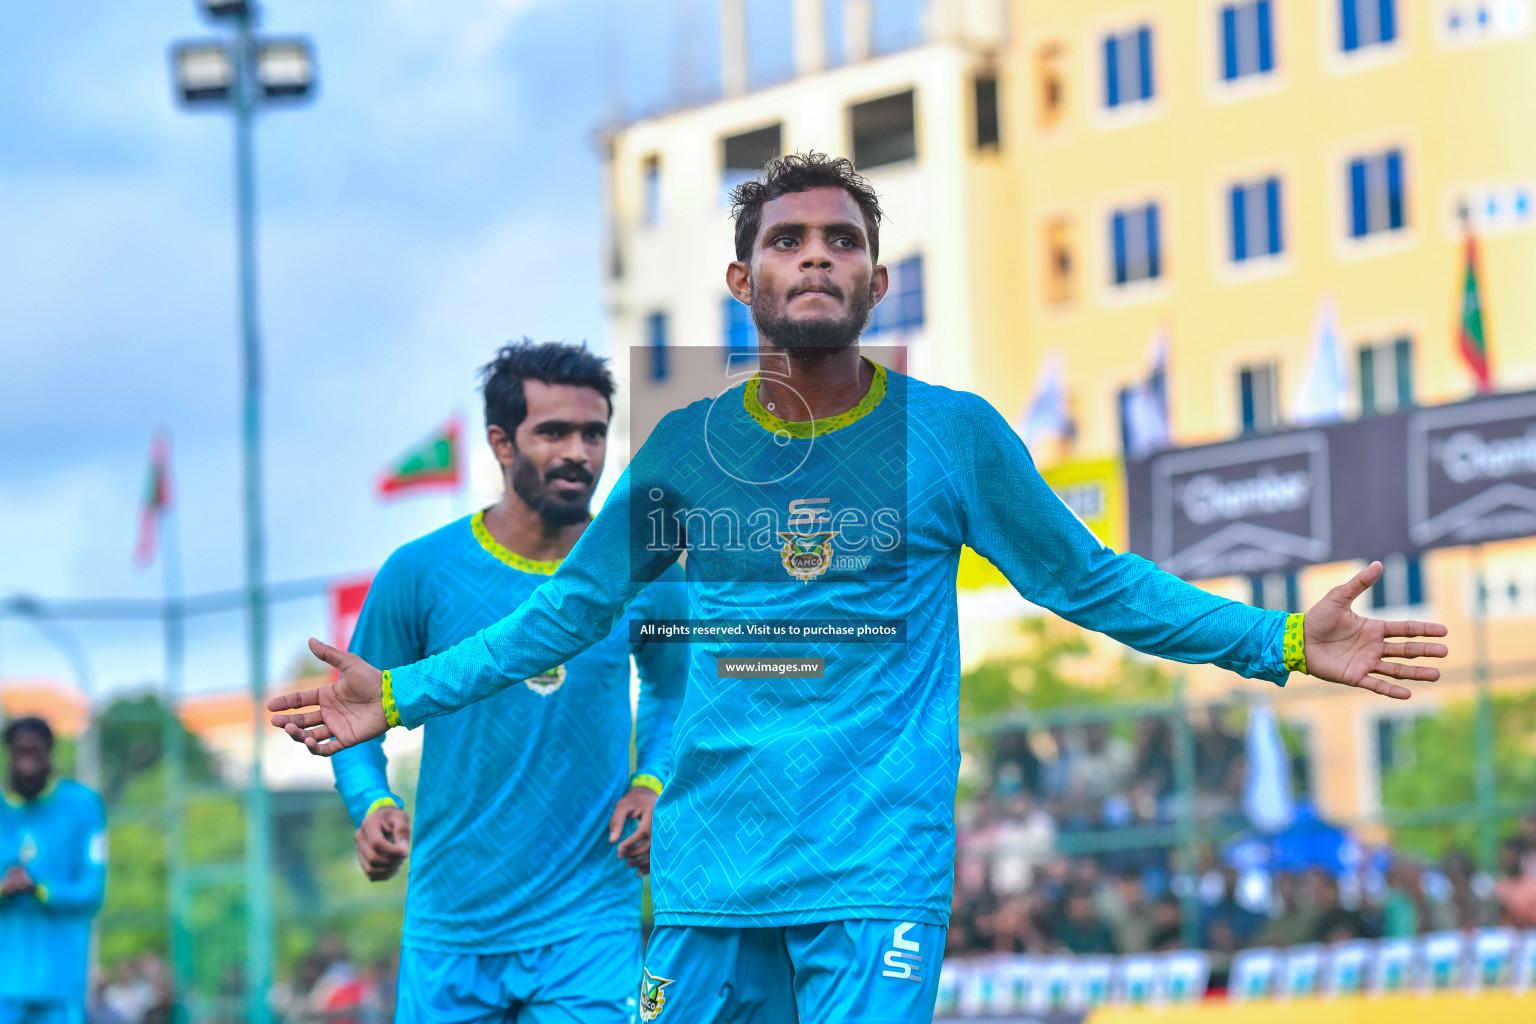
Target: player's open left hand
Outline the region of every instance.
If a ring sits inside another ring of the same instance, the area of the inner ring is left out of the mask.
[[[382,701],[382,672],[353,655],[311,638],[308,645],[315,656],[338,670],[339,679],[333,684],[274,697],[268,703],[271,724],[286,731],[295,741],[304,743],[312,753],[326,756],[383,734],[388,728]]]
[[[635,785],[617,802],[610,820],[609,843],[618,843],[616,855],[642,875],[649,873],[653,812],[657,794],[649,787]],[[621,842],[619,840],[625,821],[632,818],[638,819],[637,830]]]
[[[1395,699],[1409,699],[1412,691],[1392,679],[1434,682],[1440,675],[1440,669],[1424,665],[1411,665],[1385,659],[1445,658],[1448,652],[1444,644],[1419,642],[1389,643],[1388,638],[1446,637],[1448,630],[1443,624],[1410,620],[1386,621],[1366,618],[1354,612],[1351,604],[1381,577],[1382,563],[1373,562],[1349,581],[1333,589],[1306,613],[1304,654],[1309,674],[1328,681],[1367,689]]]

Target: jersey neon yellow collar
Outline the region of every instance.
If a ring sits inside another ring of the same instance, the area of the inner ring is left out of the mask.
[[[791,421],[780,419],[764,408],[758,394],[760,373],[748,381],[744,393],[744,407],[749,416],[767,431],[777,434],[782,433],[794,438],[809,438],[826,434],[850,426],[873,411],[883,400],[886,390],[886,369],[879,364],[866,360],[872,366],[874,374],[869,390],[854,408],[833,416],[807,421]]]
[[[475,513],[471,518],[471,527],[473,535],[483,549],[500,561],[512,568],[526,573],[549,576],[554,574],[560,566],[562,560],[540,561],[531,559],[511,551],[494,538],[484,523],[486,509]]]

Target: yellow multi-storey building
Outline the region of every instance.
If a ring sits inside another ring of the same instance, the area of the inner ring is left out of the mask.
[[[1017,421],[1050,363],[1060,367],[1076,428],[1071,444],[1042,447],[1040,461],[1116,458],[1122,450],[1121,392],[1147,376],[1155,337],[1164,339],[1173,442],[1182,446],[1282,428],[1301,399],[1322,323],[1332,326],[1347,387],[1339,411],[1352,418],[1469,396],[1475,382],[1456,351],[1466,224],[1479,238],[1484,311],[1498,386],[1508,390],[1536,385],[1536,309],[1523,287],[1536,277],[1536,136],[1522,124],[1525,97],[1536,94],[1536,39],[1529,0],[932,0],[922,40],[898,52],[872,53],[869,0],[843,0],[842,59],[829,60],[819,0],[796,0],[795,77],[755,90],[742,77],[741,0],[724,0],[724,96],[625,125],[608,136],[609,308],[614,351],[636,353],[634,387],[666,387],[668,346],[749,344],[750,319],[723,286],[732,243],[723,190],[775,152],[814,149],[852,156],[883,195],[890,218],[881,246],[895,284],[873,341],[906,345],[906,369],[928,380],[979,392]],[[1448,622],[1455,646],[1447,681],[1405,706],[1303,686],[1283,700],[1282,715],[1308,732],[1319,803],[1339,817],[1369,816],[1377,807],[1380,722],[1469,695],[1473,555],[1456,550],[1391,561],[1375,609]],[[1529,622],[1536,617],[1536,547],[1518,543],[1491,546],[1482,556],[1496,596],[1486,652],[1494,666],[1530,659]],[[1216,580],[1209,587],[1245,600],[1307,605],[1353,568],[1336,564],[1288,578]],[[998,591],[980,590],[961,605],[968,661],[1005,647],[1011,633],[997,623],[1030,610]],[[1195,694],[1214,697],[1248,685],[1213,669],[1190,673]],[[1105,663],[1122,653],[1106,641],[1097,648]]]

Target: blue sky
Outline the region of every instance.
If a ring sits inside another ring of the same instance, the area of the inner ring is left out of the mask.
[[[474,370],[507,337],[583,339],[606,349],[600,291],[601,197],[596,131],[616,101],[630,114],[664,105],[674,90],[711,90],[719,76],[715,0],[380,0],[318,4],[267,0],[266,32],[308,35],[318,52],[321,86],[314,105],[271,113],[258,129],[269,579],[279,580],[373,569],[399,544],[447,521],[464,503],[431,496],[381,506],[370,494],[373,475],[457,410],[480,432]],[[241,582],[239,411],[230,129],[226,117],[180,111],[171,98],[167,51],[173,40],[214,34],[190,0],[77,0],[73,3],[0,5],[0,596],[26,592],[48,598],[158,596],[161,578],[130,563],[150,435],[162,428],[174,435],[177,503],[187,591],[222,589]],[[157,627],[75,623],[103,688],[135,685],[160,673]],[[245,684],[241,619],[230,615],[193,624],[188,685],[196,691]],[[770,79],[789,67],[788,0],[749,0],[754,80]],[[67,664],[27,623],[0,619],[0,676],[68,676]],[[294,659],[307,632],[324,632],[324,608],[317,600],[277,608],[271,656],[279,670]],[[911,21],[916,0],[885,0],[877,17],[886,36]]]

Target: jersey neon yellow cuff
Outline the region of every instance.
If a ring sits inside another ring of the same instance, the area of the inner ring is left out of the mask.
[[[382,797],[370,804],[365,813],[365,818],[381,807],[387,807],[400,808],[400,804],[392,797]]]
[[[647,774],[637,774],[631,778],[631,787],[641,786],[651,790],[659,795],[662,792],[664,785],[662,781],[654,776]]]
[[[387,724],[391,727],[397,727],[402,725],[402,721],[393,697],[391,674],[389,670],[384,670],[382,677],[382,702]]]
[[[1284,664],[1287,671],[1307,674],[1308,670],[1305,655],[1304,613],[1294,613],[1287,616],[1283,642]]]
[[[49,900],[49,891],[46,885],[40,883],[35,885],[34,890],[34,895],[39,902],[46,904]]]

